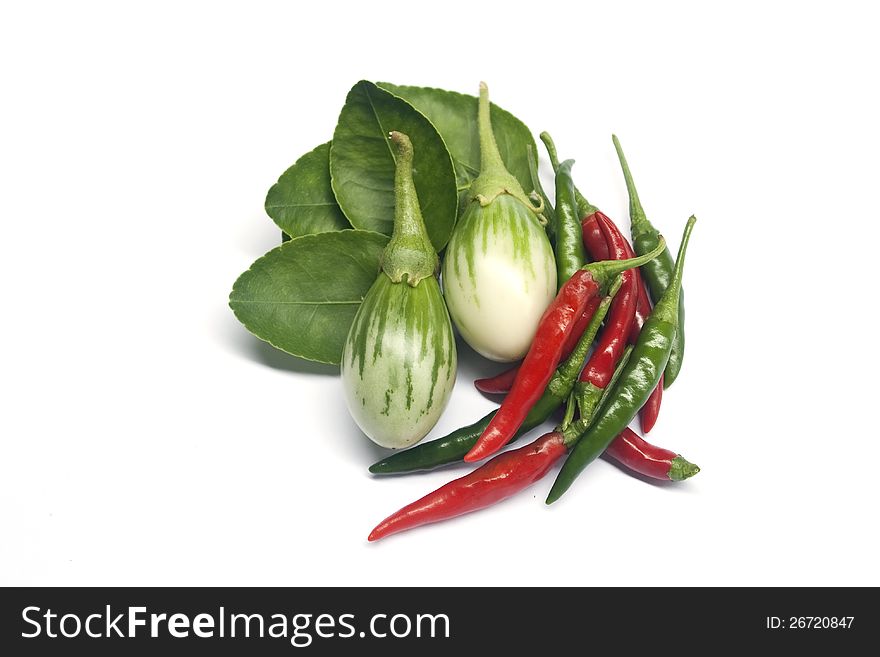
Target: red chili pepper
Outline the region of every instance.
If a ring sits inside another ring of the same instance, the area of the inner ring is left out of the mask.
[[[541,318],[535,336],[518,372],[510,392],[476,443],[464,457],[465,462],[473,462],[491,455],[511,440],[534,404],[542,394],[560,359],[563,346],[573,331],[577,320],[583,315],[588,301],[610,282],[613,277],[652,259],[664,250],[659,247],[643,256],[626,260],[607,260],[586,265],[565,282]]]
[[[652,309],[652,304],[640,272],[637,272],[638,286],[638,295],[635,316],[629,338],[630,344],[635,344],[642,327],[650,314]],[[628,254],[634,253],[630,244],[627,241],[626,245]]]
[[[495,376],[482,378],[474,380],[474,386],[481,392],[488,394],[506,394],[510,389],[521,366],[517,365],[513,367],[503,371]]]
[[[652,392],[650,396],[639,412],[640,424],[643,433],[647,434],[655,426],[659,413],[663,392],[664,379],[662,374],[657,386]]]
[[[597,210],[596,211],[583,217],[581,221],[583,239],[585,247],[589,256],[593,261],[602,260],[606,260],[611,258],[606,240],[598,221],[598,216],[604,214]]]
[[[563,345],[573,331],[576,320],[582,316],[588,300],[599,293],[600,286],[587,269],[580,269],[564,284],[541,318],[535,337],[520,367],[511,389],[498,411],[475,444],[464,457],[465,462],[473,462],[489,456],[507,443],[522,423],[528,412],[543,392],[560,359]]]
[[[592,259],[603,257],[618,257],[612,244],[624,247],[623,257],[630,258],[635,255],[631,245],[613,221],[602,212],[598,210],[582,219],[582,226],[585,248]],[[634,344],[645,321],[650,314],[652,305],[640,273],[637,269],[631,270],[637,295],[635,311],[628,338],[630,343]],[[661,380],[640,412],[640,421],[643,432],[648,433],[656,423],[661,405],[663,380]],[[590,381],[589,374],[585,368],[580,381]],[[591,382],[600,387],[605,387],[595,383],[602,379],[593,375]],[[608,318],[612,318],[613,305]],[[595,234],[597,228],[601,238]],[[622,296],[619,292],[615,301]]]
[[[426,524],[451,518],[492,505],[526,488],[545,475],[556,461],[566,453],[562,434],[554,431],[544,435],[528,445],[499,454],[472,472],[448,483],[418,500],[404,507],[381,522],[370,533],[368,540],[374,541],[389,535]]]
[[[613,255],[610,251],[600,221],[603,220],[614,233],[622,238],[625,244],[628,258],[634,255],[632,247],[611,219],[598,209],[582,218],[582,231],[585,248],[590,259],[594,261],[599,260],[612,259]],[[633,333],[630,339],[634,343],[645,320],[650,313],[651,307],[650,300],[642,282],[639,290],[636,313],[636,320],[633,325]],[[641,283],[641,276],[637,271],[637,275]]]
[[[521,365],[517,365],[494,376],[475,380],[474,384],[477,389],[486,394],[506,394],[511,388]],[[578,341],[595,313],[602,297],[596,296],[590,300],[584,312],[577,321],[563,348],[560,360],[566,359],[573,351]]]
[[[622,281],[620,289],[612,302],[599,341],[580,375],[580,381],[589,382],[601,390],[606,387],[625,348],[635,316],[637,297],[638,269],[631,269],[622,273]],[[614,229],[613,224],[603,213],[597,212],[593,215],[604,236],[610,260],[623,260],[627,258],[627,241],[623,235]]]
[[[672,451],[650,444],[627,427],[614,440],[606,449],[605,454],[628,468],[646,476],[657,479],[679,481],[697,474],[700,470],[698,466],[687,461]]]
[[[552,431],[525,446],[501,453],[470,473],[448,483],[399,510],[378,524],[368,536],[368,541],[375,541],[389,535],[431,523],[445,520],[485,508],[505,499],[528,487],[546,475],[557,460],[567,452],[562,432]],[[604,453],[629,469],[652,478],[677,481],[689,478],[699,472],[700,468],[671,451],[652,445],[627,428],[612,441]]]

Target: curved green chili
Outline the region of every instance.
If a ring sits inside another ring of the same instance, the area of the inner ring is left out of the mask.
[[[586,257],[583,243],[581,223],[579,219],[578,210],[571,170],[574,161],[570,159],[560,164],[557,170],[555,179],[556,197],[555,215],[556,219],[555,234],[555,252],[557,268],[557,279],[559,289],[578,270],[586,263]]]
[[[374,474],[397,474],[422,470],[429,470],[452,463],[461,462],[464,456],[472,448],[497,412],[497,408],[476,422],[435,440],[421,443],[409,449],[395,453],[371,465],[368,470]],[[589,303],[595,304],[595,313],[570,356],[558,367],[542,395],[532,408],[510,442],[519,438],[548,419],[565,401],[571,391],[591,345],[607,312],[612,297],[619,287],[619,275],[604,298],[596,297]]]
[[[642,206],[629,168],[618,138],[612,134],[612,139],[622,168],[629,196],[631,227],[634,251],[639,254],[653,250],[659,242],[660,233],[647,218]],[[651,299],[657,303],[671,283],[675,264],[668,247],[661,255],[641,268],[641,274],[648,286]],[[685,345],[683,292],[679,290],[678,315],[678,324],[670,356],[664,372],[664,388],[670,387],[681,371]]]
[[[567,439],[566,447],[569,447],[574,444],[579,436],[583,435],[602,414],[610,401],[611,393],[628,362],[633,350],[633,345],[627,345],[607,385],[603,390],[598,402],[594,399],[587,383],[580,381],[576,382],[569,397],[569,402],[573,401],[577,408],[579,416],[577,420],[566,419],[557,427],[557,431],[561,431]]]
[[[597,458],[627,426],[647,400],[660,378],[669,359],[679,319],[678,309],[684,261],[690,235],[696,219],[692,216],[687,222],[670,284],[644,325],[630,357],[613,389],[607,405],[592,426],[581,435],[576,422],[563,432],[566,445],[575,445],[561,469],[546,501],[548,505],[560,498],[587,465]]]
[[[598,208],[592,205],[582,194],[576,186],[574,186],[574,196],[577,209],[581,219],[598,212]],[[555,144],[548,132],[545,131],[540,134],[540,139],[544,144],[546,149],[554,171],[559,170],[560,164]]]

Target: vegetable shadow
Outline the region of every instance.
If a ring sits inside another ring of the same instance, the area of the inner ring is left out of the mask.
[[[299,358],[278,349],[266,342],[257,338],[245,330],[237,323],[227,307],[224,311],[224,315],[229,314],[230,318],[224,318],[224,331],[221,339],[232,351],[245,358],[276,370],[314,375],[339,376],[339,366],[314,362]]]
[[[502,372],[521,362],[497,362],[489,360],[475,351],[461,336],[454,327],[458,363],[457,376],[462,377],[470,381],[481,378],[490,377]]]
[[[248,349],[252,358],[256,361],[273,369],[309,374],[339,376],[339,366],[319,363],[302,359],[282,351],[263,341],[248,335],[251,339]]]

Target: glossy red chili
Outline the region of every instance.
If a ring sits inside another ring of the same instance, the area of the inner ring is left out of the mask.
[[[638,295],[634,319],[629,338],[630,344],[635,344],[642,327],[650,314],[652,309],[652,304],[642,277],[640,272],[637,271],[636,276],[638,282],[637,287]],[[627,241],[627,257],[630,257],[633,252],[631,247]]]
[[[476,443],[463,458],[468,462],[477,461],[490,455],[506,444],[519,428],[531,408],[543,392],[561,357],[563,345],[573,331],[576,320],[582,316],[588,300],[599,293],[600,285],[587,269],[580,269],[564,284],[540,320],[535,337],[518,371],[510,391],[492,420]]]
[[[650,444],[627,427],[611,443],[606,449],[605,454],[630,469],[643,475],[656,479],[678,481],[689,478],[699,472],[700,468],[670,450]]]
[[[623,239],[626,247],[627,258],[632,257],[634,253],[631,246],[619,229],[609,217],[599,210],[595,210],[582,219],[582,234],[586,251],[591,260],[602,260],[611,258],[607,241],[601,226],[604,223]],[[639,272],[635,273],[639,279],[638,296],[636,311],[636,315],[630,338],[631,344],[636,340],[641,327],[651,311],[651,302]]]
[[[627,342],[637,338],[642,325],[650,311],[650,304],[636,268],[625,272],[621,290],[614,300],[599,342],[581,374],[577,385],[579,410],[586,422],[590,421],[616,368]],[[612,261],[628,258],[633,251],[626,238],[606,215],[584,202],[592,211],[585,218],[582,225],[586,250],[592,258],[606,253]],[[588,230],[587,224],[596,225],[602,238],[597,238],[594,231]],[[644,312],[644,306],[638,307],[647,301],[648,314]],[[643,300],[639,292],[644,294]]]
[[[597,210],[581,218],[581,222],[584,245],[588,255],[592,261],[610,259],[610,256],[606,240],[598,221],[599,215],[605,216],[601,211]]]
[[[583,218],[582,227],[585,247],[589,256],[593,259],[609,255],[609,248],[606,233],[611,234],[615,243],[622,244],[625,250],[625,257],[630,258],[635,255],[631,245],[613,221],[601,211],[597,210]],[[637,301],[632,323],[628,338],[630,344],[634,344],[646,319],[650,314],[652,305],[640,272],[633,269],[633,276],[636,280]],[[658,417],[662,399],[663,381],[661,381],[639,413],[642,430],[647,434],[654,426]]]
[[[643,433],[648,433],[655,425],[658,418],[662,399],[664,380],[662,374],[659,382],[640,411],[639,414],[641,428]]]
[[[474,384],[477,389],[486,394],[505,394],[510,391],[520,367],[519,364],[494,376],[475,380]],[[589,303],[584,312],[578,320],[563,347],[561,360],[566,359],[574,350],[580,338],[593,316],[599,303],[600,299],[596,296],[593,303]]]
[[[578,270],[564,283],[540,320],[535,336],[519,370],[509,393],[476,443],[464,457],[464,461],[471,462],[490,456],[512,439],[534,404],[542,395],[561,357],[562,349],[585,310],[590,299],[608,286],[615,276],[640,265],[662,252],[659,247],[650,253],[628,260],[608,260],[589,264]]]
[[[554,431],[544,435],[528,445],[501,453],[470,473],[448,483],[396,512],[377,525],[368,536],[368,541],[374,541],[389,535],[430,523],[445,520],[490,506],[526,488],[544,476],[558,459],[566,453],[562,434]]]
[[[634,321],[638,294],[638,269],[631,269],[623,272],[621,287],[611,304],[605,323],[597,344],[580,375],[581,382],[588,382],[601,389],[606,387],[625,347]],[[627,258],[627,241],[623,235],[613,229],[613,223],[602,213],[597,211],[594,215],[604,237],[610,260],[623,260]]]
[[[518,365],[503,371],[498,374],[491,377],[487,377],[474,380],[474,386],[480,391],[487,394],[506,394],[510,389],[514,381],[519,370],[520,365]]]

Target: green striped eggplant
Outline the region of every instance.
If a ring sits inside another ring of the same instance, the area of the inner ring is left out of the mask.
[[[395,217],[392,237],[382,256],[381,270],[357,311],[343,349],[341,373],[348,408],[356,423],[371,440],[385,448],[402,448],[415,444],[431,431],[447,404],[456,378],[457,356],[451,321],[437,280],[438,258],[425,229],[412,179],[412,146],[405,134],[392,132],[390,138],[396,152],[395,187]]]
[[[507,171],[500,156],[491,125],[487,86],[481,83],[478,115],[481,155],[481,171],[469,190],[470,201],[459,219],[446,250],[442,271],[443,291],[452,319],[463,338],[475,351],[492,360],[506,362],[522,358],[528,350],[541,317],[557,293],[557,274],[553,251],[543,226],[546,221],[525,193],[516,178]]]

